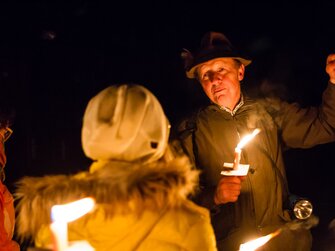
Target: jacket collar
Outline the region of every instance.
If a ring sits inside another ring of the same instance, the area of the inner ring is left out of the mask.
[[[232,116],[234,116],[241,106],[243,106],[244,102],[244,97],[242,93],[241,94],[241,95],[240,99],[238,103],[233,110],[232,110],[228,108],[223,106],[215,105],[217,106],[222,110],[229,113]]]

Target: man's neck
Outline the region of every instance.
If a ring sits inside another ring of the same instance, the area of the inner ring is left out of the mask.
[[[229,113],[233,116],[234,116],[237,111],[244,103],[244,98],[242,94],[241,94],[240,98],[238,102],[235,106],[234,109],[230,109],[230,108],[224,106],[220,106],[220,110],[221,109]]]

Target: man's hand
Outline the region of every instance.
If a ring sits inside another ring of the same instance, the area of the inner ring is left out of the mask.
[[[218,183],[214,197],[214,201],[216,205],[223,204],[230,202],[236,202],[240,194],[241,188],[241,182],[247,177],[243,176],[223,176]]]
[[[333,84],[335,84],[335,54],[330,54],[327,58],[326,71],[328,74],[330,78],[330,82]]]

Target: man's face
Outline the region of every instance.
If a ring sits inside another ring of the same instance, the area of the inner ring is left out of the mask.
[[[198,78],[201,84],[204,91],[210,100],[220,106],[226,107],[233,110],[240,98],[241,91],[240,88],[240,82],[244,76],[244,72],[245,68],[243,64],[240,64],[231,58],[215,58],[217,59],[210,60],[200,65],[197,70]]]

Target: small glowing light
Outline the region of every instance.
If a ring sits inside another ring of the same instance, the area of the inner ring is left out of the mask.
[[[52,224],[51,222],[50,228],[53,234],[55,250],[60,251],[76,250],[80,250],[84,251],[95,250],[86,242],[82,241],[80,242],[81,246],[79,249],[75,249],[79,246],[73,246],[77,243],[73,243],[70,247],[68,243],[68,238],[67,223],[75,220],[81,217],[89,212],[94,208],[95,202],[92,198],[83,198],[85,199],[78,200],[67,204],[61,205],[56,205],[52,207],[51,212]]]
[[[239,250],[240,251],[253,251],[267,243],[270,240],[276,236],[281,232],[281,229],[278,229],[278,230],[272,233],[267,235],[245,243],[240,245]]]
[[[241,139],[242,140],[238,143],[237,148],[240,149],[242,148],[252,139],[260,132],[260,129],[256,128],[251,134],[247,135]]]
[[[67,204],[61,205],[56,205],[52,207],[51,212],[51,216],[53,221],[61,221],[70,222],[75,220],[81,217],[86,214],[92,210],[95,204],[95,201],[91,198],[83,198],[85,199],[78,200]]]
[[[245,145],[257,135],[260,131],[260,129],[256,128],[251,134],[247,135],[240,140],[242,141],[240,141],[235,149],[234,154],[235,155],[234,159],[233,168],[234,170],[238,170],[240,162],[242,149]]]

